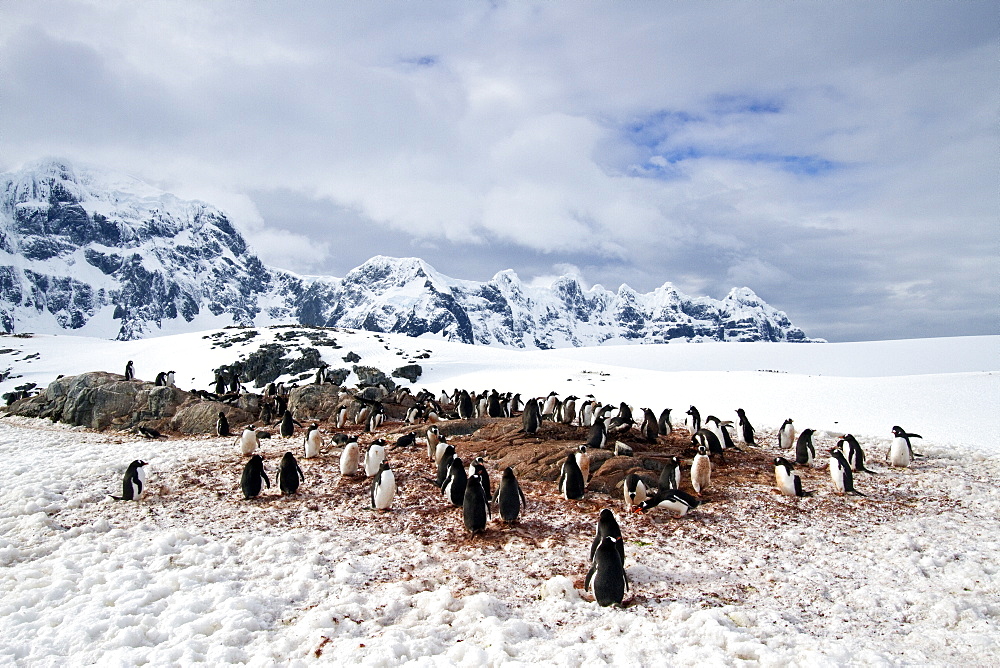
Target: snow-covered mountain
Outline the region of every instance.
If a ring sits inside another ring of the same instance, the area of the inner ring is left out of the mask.
[[[732,341],[811,341],[781,312],[769,306],[747,288],[734,289],[722,300],[683,295],[669,283],[644,295],[623,284],[616,293],[597,286],[585,290],[575,278],[561,277],[546,289],[524,285],[512,270],[502,271],[484,283],[447,278],[418,258],[375,257],[342,277],[304,277],[265,266],[222,212],[203,202],[184,201],[130,177],[56,160],[43,160],[18,171],[0,175],[0,328],[5,332],[76,333],[124,340],[231,325],[245,326],[292,322],[308,325],[335,326],[420,336],[430,334],[461,342],[522,348],[543,348],[598,345],[607,342],[655,343],[676,339]]]

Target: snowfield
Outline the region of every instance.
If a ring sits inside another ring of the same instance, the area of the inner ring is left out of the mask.
[[[1000,336],[845,344],[702,344],[515,351],[337,329],[338,349],[319,349],[334,368],[349,350],[387,372],[427,351],[415,388],[519,391],[524,395],[591,393],[604,402],[673,409],[676,425],[690,404],[728,420],[744,407],[763,443],[755,462],[778,455],[775,430],[785,418],[818,430],[817,453],[836,444],[836,433],[854,432],[877,475],[855,474],[860,497],[834,495],[823,456],[811,467],[796,467],[814,498],[792,499],[776,494],[771,467],[749,466],[750,456],[732,453],[714,475],[706,503],[681,519],[626,514],[621,499],[590,492],[584,501],[564,501],[551,483],[524,482],[529,505],[515,528],[492,522],[484,535],[468,538],[460,515],[432,487],[433,471],[421,448],[388,451],[401,488],[389,513],[369,510],[366,479],[340,476],[337,451],[328,445],[319,459],[300,460],[306,479],[297,497],[283,498],[274,487],[250,503],[238,492],[242,458],[229,438],[203,436],[153,441],[12,416],[0,419],[0,450],[6,474],[0,487],[0,662],[16,665],[360,664],[367,665],[686,665],[809,666],[996,665],[1000,651],[1000,410]],[[2,337],[0,371],[9,370],[2,393],[29,381],[43,387],[59,374],[122,369],[131,358],[141,379],[172,368],[182,389],[208,389],[214,368],[273,339],[277,330],[261,329],[253,341],[228,347],[212,346],[211,332],[123,342],[60,336]],[[600,608],[582,588],[597,514],[611,506],[622,524],[631,589],[622,608]],[[112,501],[127,463],[138,457],[150,462],[148,494],[138,503]],[[895,423],[924,436],[913,443],[920,457],[911,469],[890,469],[884,459]],[[262,442],[270,477],[283,451],[301,452],[301,436]]]

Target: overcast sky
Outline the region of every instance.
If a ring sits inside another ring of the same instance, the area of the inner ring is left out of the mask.
[[[119,168],[183,197],[204,199],[228,211],[266,263],[301,273],[341,275],[373,255],[418,255],[449,276],[480,281],[511,267],[528,283],[572,271],[585,283],[647,291],[669,281],[690,294],[722,297],[731,287],[747,285],[812,335],[833,341],[995,333],[1000,332],[1000,94],[1000,13],[995,2],[673,2],[200,2],[7,0],[0,5],[0,172],[48,155]]]

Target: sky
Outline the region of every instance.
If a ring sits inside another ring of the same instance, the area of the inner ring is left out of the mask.
[[[343,275],[373,255],[418,256],[455,279],[486,280],[507,267],[537,285],[566,272],[615,290],[623,282],[644,293],[668,281],[689,294],[722,298],[733,286],[749,286],[812,336],[837,341],[986,334],[1000,331],[1000,12],[994,2],[364,2],[7,1],[0,5],[0,172],[50,155],[120,169],[180,196],[205,200],[227,211],[265,263],[304,274]]]

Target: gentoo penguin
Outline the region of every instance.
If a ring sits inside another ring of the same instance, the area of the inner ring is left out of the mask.
[[[703,490],[708,488],[710,484],[712,466],[708,455],[707,448],[703,445],[698,445],[698,453],[694,457],[690,471],[692,486],[696,494],[700,495]]]
[[[385,418],[384,408],[380,405],[376,405],[373,409],[366,423],[366,431],[375,431],[381,426]]]
[[[607,429],[605,424],[605,420],[601,417],[595,417],[589,431],[586,445],[588,448],[601,449],[606,445],[607,439]]]
[[[609,536],[617,539],[616,548],[619,554],[622,564],[624,564],[625,557],[624,546],[620,526],[613,512],[610,508],[604,508],[600,513],[595,534],[590,551],[590,561],[593,562],[597,550],[602,541]]]
[[[259,445],[256,428],[251,424],[245,426],[243,431],[238,439],[238,444],[243,455],[252,455]]]
[[[460,419],[469,419],[474,417],[474,404],[468,391],[462,390],[459,396],[457,408],[458,414]]]
[[[468,481],[468,477],[464,467],[464,463],[460,457],[456,456],[452,458],[444,484],[442,486],[442,492],[454,506],[462,506],[464,501],[465,489]]]
[[[372,484],[370,490],[370,500],[372,508],[378,510],[386,510],[390,508],[397,490],[394,474],[391,470],[387,460],[383,460],[380,464],[377,472],[373,477]]]
[[[594,407],[594,403],[593,399],[588,399],[581,407],[579,413],[579,419],[580,425],[588,428],[593,425]]]
[[[486,527],[488,519],[492,518],[489,502],[489,497],[484,490],[481,477],[477,474],[468,478],[463,498],[463,518],[466,529],[473,534],[483,531]]]
[[[853,475],[850,466],[838,448],[830,449],[829,469],[832,482],[835,489],[838,493],[843,494],[847,493],[864,496],[853,488]]]
[[[454,448],[447,443],[445,438],[443,435],[438,437],[438,442],[435,451],[434,460],[436,465],[440,465],[442,458],[447,456],[448,447],[452,447],[452,456],[454,453]],[[450,465],[450,458],[448,462]]]
[[[443,488],[449,472],[452,461],[455,457],[455,449],[452,445],[442,442],[439,446],[439,450],[441,454],[437,462],[437,472],[435,484],[439,488]]]
[[[498,394],[494,388],[487,397],[487,402],[486,413],[488,417],[495,418],[504,417],[505,412],[502,403],[499,393]]]
[[[541,415],[550,417],[554,415],[558,399],[555,390],[549,393],[546,399],[543,407],[541,407]]]
[[[125,381],[134,380],[135,376],[133,361],[129,360],[126,365],[125,370]]]
[[[575,452],[570,452],[561,468],[558,484],[560,491],[566,499],[571,500],[584,498],[585,490],[585,486],[582,473],[576,461]]]
[[[152,439],[167,438],[167,437],[154,428],[140,425],[137,428],[138,433],[145,438]]]
[[[705,418],[703,425],[703,429],[710,431],[715,435],[721,444],[724,444],[724,438],[722,432],[721,420],[716,416],[710,415]]]
[[[637,507],[634,512],[647,513],[654,509],[664,509],[678,517],[684,516],[690,510],[698,507],[702,503],[698,499],[678,489],[665,489],[660,490]]]
[[[341,406],[338,410],[335,424],[337,429],[342,429],[346,426],[349,410],[347,406]]]
[[[219,411],[216,423],[216,432],[218,436],[228,437],[232,435],[230,429],[227,417],[223,411]]]
[[[411,432],[403,435],[398,438],[394,444],[392,448],[399,448],[410,447],[416,444],[416,434]]]
[[[839,440],[836,447],[844,453],[847,460],[853,471],[858,472],[864,472],[875,475],[877,474],[865,467],[865,456],[864,452],[856,438],[851,434],[846,434],[843,438]]]
[[[514,416],[514,415],[522,410],[522,402],[520,393],[516,393],[507,401],[507,413],[508,417]]]
[[[729,429],[731,423],[727,422],[720,425],[720,428],[722,436],[722,441],[724,449],[733,450],[741,450],[736,446]]]
[[[587,452],[587,445],[579,445],[575,456],[579,467],[581,471],[585,485],[586,485],[590,477],[590,456]]]
[[[423,417],[423,404],[418,404],[409,408],[406,413],[404,420],[405,424],[415,424],[421,421]]]
[[[314,458],[319,456],[320,450],[322,443],[322,437],[320,432],[318,423],[313,422],[309,427],[304,439],[304,458]]]
[[[502,520],[508,523],[517,522],[522,504],[526,507],[526,499],[516,478],[512,467],[508,466],[503,472],[496,498],[499,513]]]
[[[637,474],[631,473],[624,478],[624,495],[626,503],[633,508],[639,505],[646,500],[647,494],[646,486]]]
[[[667,461],[664,466],[659,477],[658,487],[659,491],[677,489],[680,487],[680,461],[678,457],[672,456]]]
[[[166,380],[167,375],[166,372],[160,371],[156,376],[154,382],[154,386],[163,386],[167,385]]]
[[[672,431],[672,427],[670,414],[672,409],[670,408],[665,408],[661,413],[658,420],[658,431],[660,435],[669,435]]]
[[[540,411],[537,400],[533,398],[529,398],[525,403],[524,409],[522,415],[522,422],[523,428],[526,434],[536,434],[539,428],[541,420]]]
[[[803,465],[809,465],[815,457],[815,448],[812,439],[814,429],[804,429],[797,439],[795,451],[796,452],[795,463]]]
[[[485,457],[479,456],[471,462],[468,472],[468,476],[478,475],[487,499],[491,499],[491,485],[489,475],[485,465]]]
[[[564,424],[571,424],[576,420],[577,414],[575,401],[579,398],[572,394],[564,400],[562,406],[562,411],[561,422]]]
[[[354,419],[355,425],[364,425],[367,429],[368,420],[371,415],[373,409],[372,405],[364,404],[357,412]]]
[[[264,469],[263,461],[260,455],[254,454],[246,464],[243,471],[240,484],[245,500],[251,499],[257,497],[261,492],[265,484],[269,489],[270,485],[270,481]]]
[[[599,544],[585,581],[585,591],[588,591],[593,583],[595,600],[604,607],[614,604],[620,605],[628,588],[628,578],[618,551],[617,544],[619,540],[611,536],[606,536]]]
[[[122,497],[111,495],[114,500],[139,500],[146,487],[146,472],[144,468],[148,463],[141,460],[134,460],[128,466],[124,474]]]
[[[298,421],[294,420],[290,411],[286,409],[283,414],[280,424],[279,432],[281,436],[287,438],[292,436],[294,432],[294,425],[303,426]]]
[[[906,432],[900,426],[894,426],[891,431],[895,437],[890,447],[888,458],[889,465],[896,467],[909,467],[912,460],[915,456],[912,450],[910,438],[922,438],[920,435]]]
[[[793,473],[793,466],[788,460],[782,457],[778,457],[774,459],[774,470],[776,485],[781,493],[789,496],[804,497],[812,496],[814,492],[811,491],[807,492],[803,491],[801,480],[800,476]]]
[[[741,441],[742,442],[748,445],[756,445],[754,428],[747,418],[744,409],[740,408],[736,410],[736,412],[739,418],[738,425],[740,428],[739,433]]]
[[[720,440],[714,431],[704,428],[696,432],[692,440],[694,447],[704,446],[709,455],[715,454],[719,455],[724,460],[724,449]]]
[[[438,427],[433,425],[426,431],[427,447],[427,451],[428,459],[432,460],[436,460],[436,452],[439,441],[439,436],[440,432]]]
[[[173,387],[175,386],[175,371],[171,370],[166,373],[165,382],[166,386]]]
[[[359,467],[360,451],[357,440],[350,440],[345,445],[340,457],[340,470],[342,475],[352,476],[357,475]]]
[[[277,481],[279,489],[283,495],[288,495],[296,493],[298,489],[300,481],[304,481],[304,475],[295,458],[291,452],[286,452],[283,456],[280,462],[277,475]]]
[[[371,443],[366,453],[364,467],[366,476],[370,477],[377,474],[382,462],[386,459],[385,444],[383,439],[378,439]]]
[[[696,434],[702,427],[702,423],[699,410],[695,406],[691,405],[686,414],[691,416],[691,423],[690,434]]]
[[[659,424],[655,415],[650,408],[643,408],[644,419],[640,427],[640,431],[645,439],[649,443],[656,443],[659,432]]]
[[[796,431],[792,419],[786,419],[781,426],[778,433],[779,441],[779,448],[786,450],[790,450],[794,447],[796,440]]]

